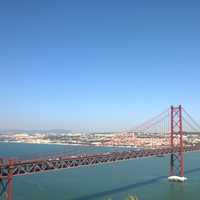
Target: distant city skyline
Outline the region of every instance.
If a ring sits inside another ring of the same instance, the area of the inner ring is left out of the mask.
[[[2,2],[0,10],[0,22],[1,26],[0,39],[0,75],[1,79],[0,90],[0,129],[62,129],[82,131],[120,131],[129,129],[172,105],[182,104],[195,119],[200,123],[200,98],[199,89],[200,59],[199,55],[200,45],[200,29],[199,24],[200,14],[199,10],[200,2],[196,1],[156,1],[109,0],[61,1],[57,2],[49,1],[30,0],[24,1]]]

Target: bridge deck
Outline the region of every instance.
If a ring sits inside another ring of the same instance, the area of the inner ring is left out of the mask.
[[[163,149],[156,149],[148,150],[134,151],[116,152],[106,153],[81,155],[69,156],[61,156],[49,158],[29,160],[21,160],[13,161],[12,164],[4,163],[0,164],[0,179],[3,178],[7,178],[9,173],[9,170],[13,170],[12,171],[13,176],[32,175],[30,174],[38,173],[42,173],[55,170],[75,168],[83,166],[89,166],[108,163],[139,158],[158,156],[166,155],[171,153],[172,151],[170,148],[165,148]],[[192,151],[199,151],[200,147],[185,147],[184,150],[185,152]],[[173,152],[177,152],[180,150],[176,148]]]

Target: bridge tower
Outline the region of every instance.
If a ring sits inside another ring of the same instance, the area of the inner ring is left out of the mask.
[[[7,164],[7,175],[8,173],[7,177],[3,177],[3,173],[4,173],[2,169],[2,165],[4,164],[2,159],[0,159],[0,200],[12,200],[13,186],[13,160],[9,160]]]
[[[180,105],[177,107],[171,106],[171,124],[170,143],[171,148],[170,165],[170,175],[169,180],[171,176],[172,180],[174,176],[179,177],[180,177],[180,181],[183,180],[183,182],[186,178],[184,176],[184,158],[183,151],[184,153],[183,140],[183,132],[182,113],[183,109],[181,105]]]

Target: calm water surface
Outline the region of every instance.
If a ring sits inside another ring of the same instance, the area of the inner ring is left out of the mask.
[[[128,194],[137,194],[140,200],[196,200],[200,199],[200,153],[197,152],[193,153],[188,153],[185,155],[186,175],[189,180],[185,183],[171,183],[167,180],[169,160],[168,156],[161,158],[156,157],[152,158],[138,159],[130,161],[125,161],[118,163],[104,165],[92,167],[86,167],[75,169],[70,169],[47,173],[14,178],[14,200],[98,200],[103,200],[109,198],[109,197],[118,200],[122,200],[126,198]],[[24,157],[30,157],[61,153],[65,153],[72,154],[72,152],[80,153],[83,152],[104,152],[117,150],[115,148],[101,148],[72,146],[50,145],[22,144],[12,144],[0,143],[0,156]]]

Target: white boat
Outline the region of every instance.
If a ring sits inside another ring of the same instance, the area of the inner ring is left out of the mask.
[[[187,178],[185,177],[175,176],[172,176],[168,177],[169,182],[170,181],[179,182],[183,182],[187,180]]]

